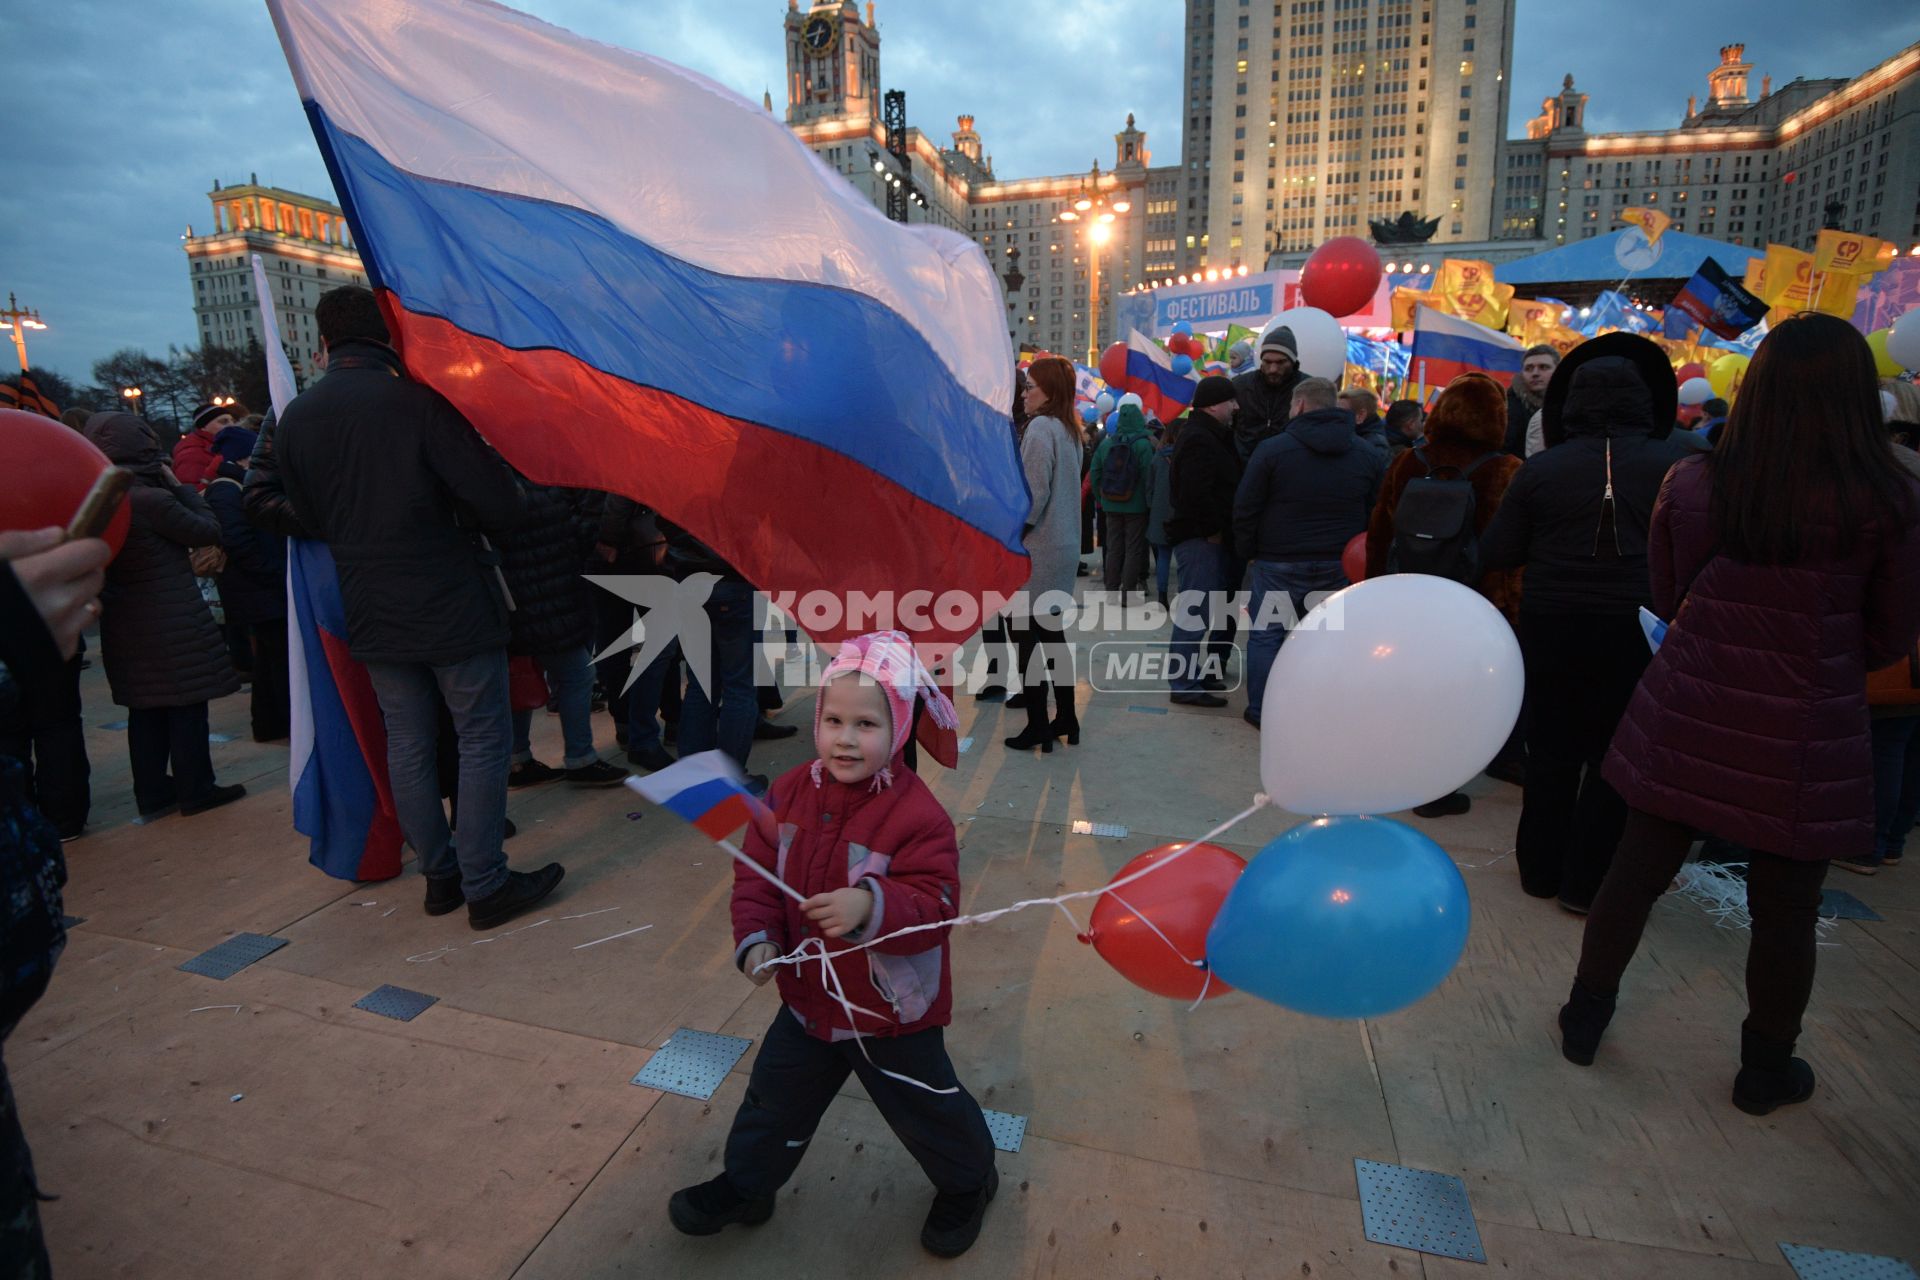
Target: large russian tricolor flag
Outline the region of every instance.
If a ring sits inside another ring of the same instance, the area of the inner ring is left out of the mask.
[[[1009,424],[1014,363],[999,283],[979,246],[955,231],[893,224],[765,110],[720,85],[656,58],[589,41],[488,0],[268,0],[332,179],[409,371],[447,396],[517,469],[538,483],[613,489],[648,504],[713,547],[763,591],[1015,591],[1029,576],[1019,534],[1029,503]]]
[[[1445,387],[1457,376],[1471,372],[1484,372],[1506,387],[1520,371],[1525,348],[1519,340],[1483,325],[1421,305],[1417,307],[1409,372],[1427,387]]]

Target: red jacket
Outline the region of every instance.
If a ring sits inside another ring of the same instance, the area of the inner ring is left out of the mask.
[[[172,467],[180,484],[200,489],[216,475],[219,458],[214,454],[211,437],[200,431],[189,431],[173,446]]]
[[[809,765],[801,765],[775,781],[768,798],[779,825],[780,847],[776,850],[751,829],[743,850],[805,897],[862,884],[874,894],[873,914],[862,932],[826,942],[830,952],[846,952],[850,945],[909,926],[953,919],[959,897],[958,850],[952,821],[924,783],[896,760],[891,785],[875,793],[867,782],[849,787],[827,776],[816,786]],[[848,1001],[885,1017],[858,1015],[850,1028],[846,1011],[831,997],[818,958],[775,970],[781,996],[811,1036],[837,1041],[859,1035],[896,1036],[950,1023],[951,1000],[947,929],[919,932],[832,961]],[[818,933],[794,901],[745,867],[737,867],[731,908],[738,966],[751,946],[769,941],[784,954]]]
[[[1920,628],[1920,524],[1896,532],[1866,524],[1849,555],[1839,556],[1831,526],[1805,529],[1806,549],[1798,564],[1758,566],[1715,555],[1710,515],[1711,459],[1696,455],[1669,470],[1653,512],[1647,548],[1653,611],[1673,620],[1616,733],[1602,773],[1629,805],[1753,848],[1806,861],[1865,855],[1872,848],[1875,815],[1865,675],[1912,651]]]

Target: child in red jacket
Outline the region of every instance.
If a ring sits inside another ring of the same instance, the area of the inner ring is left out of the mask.
[[[862,949],[852,945],[956,916],[959,897],[958,851],[951,819],[916,775],[899,766],[917,694],[937,724],[950,728],[957,722],[953,706],[927,673],[904,633],[886,631],[849,640],[822,676],[816,712],[816,761],[783,774],[768,794],[778,828],[778,843],[751,831],[744,850],[807,899],[798,904],[746,868],[737,868],[732,903],[736,964],[758,985],[776,976],[783,1005],[764,1037],[727,1143],[722,1175],[674,1194],[668,1207],[675,1227],[691,1235],[711,1234],[730,1224],[759,1225],[773,1213],[775,1192],[793,1175],[822,1116],[850,1071],[858,1075],[873,1102],[937,1189],[920,1240],[936,1256],[955,1257],[972,1246],[998,1184],[990,1135],[979,1105],[959,1084],[942,1039],[951,1006],[947,929],[927,929]],[[796,964],[762,967],[813,938],[824,944],[849,1011],[833,993],[817,955]]]

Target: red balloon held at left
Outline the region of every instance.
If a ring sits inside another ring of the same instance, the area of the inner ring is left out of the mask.
[[[1187,1001],[1224,994],[1232,989],[1194,962],[1204,962],[1207,935],[1215,916],[1247,864],[1236,854],[1215,844],[1199,843],[1173,859],[1182,845],[1161,846],[1133,858],[1114,876],[1114,882],[1172,859],[1171,865],[1097,898],[1085,940],[1128,981],[1154,994]]]
[[[0,472],[16,479],[0,488],[0,530],[15,531],[68,526],[101,474],[113,465],[96,446],[58,420],[19,410],[0,410]],[[129,506],[124,498],[103,536],[116,556],[126,538],[130,522]]]

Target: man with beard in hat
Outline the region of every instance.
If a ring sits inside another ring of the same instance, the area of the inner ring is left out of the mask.
[[[1261,337],[1257,366],[1230,379],[1239,408],[1233,423],[1234,444],[1240,463],[1244,466],[1258,444],[1283,432],[1291,418],[1295,389],[1304,376],[1298,364],[1298,345],[1291,328],[1279,325]]]

